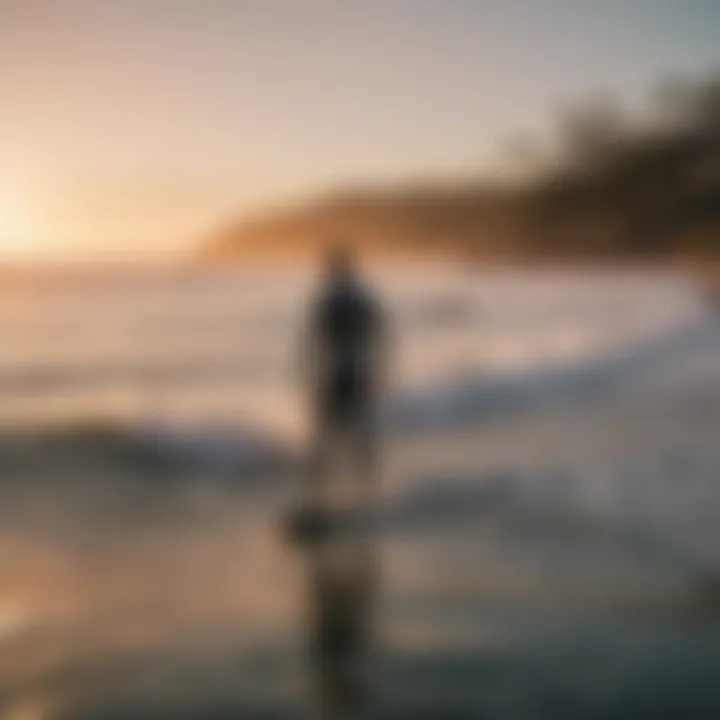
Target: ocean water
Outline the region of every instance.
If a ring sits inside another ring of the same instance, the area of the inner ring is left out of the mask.
[[[280,430],[278,414],[296,427],[303,422],[298,404],[297,367],[305,310],[312,296],[313,280],[311,274],[267,269],[242,272],[76,272],[70,276],[61,273],[0,289],[0,332],[3,342],[0,388],[5,423],[111,415],[176,423],[182,418],[192,422],[261,422],[269,417]],[[395,331],[394,392],[404,395],[455,379],[496,381],[516,374],[568,369],[621,355],[688,326],[701,312],[697,298],[683,278],[637,273],[510,272],[386,271],[371,276]]]
[[[315,278],[289,269],[258,268],[246,272],[153,271],[58,274],[1,289],[0,435],[0,718],[10,720],[79,720],[321,716],[396,718],[695,718],[720,716],[720,325],[688,278],[679,273],[651,271],[485,271],[384,269],[370,275],[392,324],[393,374],[382,417],[385,454],[383,485],[369,527],[341,536],[328,548],[301,548],[286,540],[280,519],[302,492],[302,458],[308,436],[297,369],[304,317]],[[341,702],[345,664],[363,676],[364,702]]]

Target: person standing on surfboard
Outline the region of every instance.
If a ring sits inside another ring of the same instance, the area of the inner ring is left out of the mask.
[[[385,329],[379,300],[360,277],[351,253],[343,246],[336,246],[327,254],[325,270],[319,293],[311,310],[308,339],[311,398],[315,434],[311,456],[311,481],[316,492],[325,483],[329,472],[330,458],[338,455],[338,449],[347,450],[356,472],[362,475],[363,489],[367,492],[376,485],[378,473],[378,448],[376,428],[377,409],[383,378]]]

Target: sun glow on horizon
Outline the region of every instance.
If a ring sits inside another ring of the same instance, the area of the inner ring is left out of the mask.
[[[30,255],[35,255],[39,253],[39,245],[34,241],[32,228],[26,212],[17,205],[9,202],[0,202],[0,259],[10,259],[26,257]]]

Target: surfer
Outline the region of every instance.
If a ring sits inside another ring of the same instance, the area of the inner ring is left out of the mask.
[[[384,324],[379,301],[360,276],[351,253],[345,247],[337,246],[328,253],[324,275],[318,295],[312,307],[307,340],[310,394],[314,433],[310,464],[311,486],[316,493],[323,488],[329,475],[331,458],[338,456],[340,451],[346,451],[356,474],[361,475],[363,492],[368,495],[378,482],[378,457],[377,414],[384,373]]]

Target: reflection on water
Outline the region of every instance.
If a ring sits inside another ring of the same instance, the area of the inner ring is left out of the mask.
[[[370,700],[370,689],[367,684],[367,665],[375,624],[373,620],[373,603],[379,578],[376,551],[369,536],[352,535],[319,543],[309,549],[309,622],[313,671],[317,705],[321,713],[331,717],[367,704]]]

